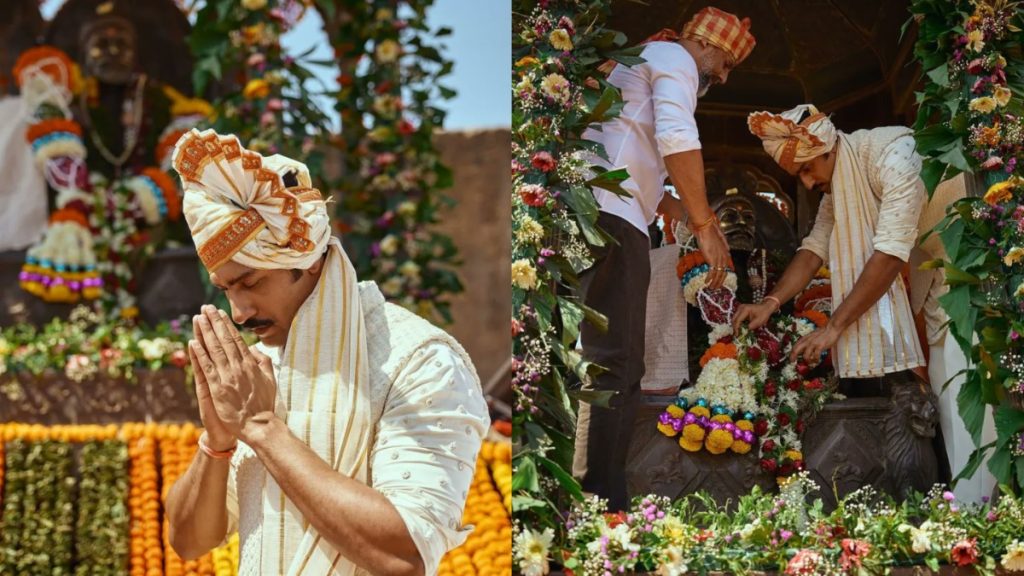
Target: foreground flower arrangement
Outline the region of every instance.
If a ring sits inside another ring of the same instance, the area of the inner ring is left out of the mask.
[[[563,566],[576,574],[610,575],[625,572],[654,572],[663,576],[677,576],[718,571],[742,575],[757,571],[775,571],[789,575],[882,574],[896,566],[924,565],[936,572],[942,564],[972,568],[978,575],[1024,571],[1024,540],[1019,529],[1024,523],[1024,501],[1009,495],[981,505],[960,505],[951,493],[939,487],[899,504],[867,487],[844,497],[830,514],[816,495],[822,489],[800,472],[783,485],[780,494],[763,493],[757,488],[740,499],[734,510],[720,506],[704,494],[691,495],[674,502],[662,497],[635,498],[631,509],[615,514],[607,513],[604,501],[589,499],[571,511],[565,523],[568,536],[563,552],[551,547],[552,531],[517,530],[514,553],[523,575],[547,574],[553,558],[564,558]]]
[[[85,305],[74,308],[68,319],[56,318],[40,328],[27,324],[19,324],[0,330],[0,385],[6,395],[17,392],[2,385],[18,373],[25,372],[38,376],[49,370],[55,370],[75,382],[81,382],[98,375],[133,380],[135,368],[159,369],[168,366],[189,370],[185,346],[191,336],[191,324],[180,320],[161,323],[154,327],[141,326],[123,318],[108,319]]]

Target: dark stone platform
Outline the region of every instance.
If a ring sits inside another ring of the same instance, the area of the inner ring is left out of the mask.
[[[889,397],[850,398],[830,403],[809,425],[802,439],[805,462],[811,476],[822,488],[821,497],[827,509],[832,509],[840,498],[867,484],[900,500],[913,490],[925,492],[942,479],[933,443],[937,427],[937,413],[934,409],[934,396],[926,393],[914,382],[895,384]],[[637,418],[627,464],[627,484],[631,495],[654,494],[677,498],[704,490],[721,504],[730,501],[734,503],[756,485],[769,492],[778,490],[774,475],[761,471],[756,448],[746,455],[731,454],[713,455],[705,451],[691,453],[680,448],[676,438],[667,438],[656,429],[657,417],[673,398],[648,396]]]

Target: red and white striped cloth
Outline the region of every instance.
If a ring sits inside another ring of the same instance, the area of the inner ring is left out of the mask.
[[[740,19],[735,15],[710,6],[704,8],[696,13],[683,28],[681,38],[695,40],[703,40],[727,52],[734,58],[737,65],[749,55],[756,43],[754,36],[749,32],[750,24],[749,18]]]

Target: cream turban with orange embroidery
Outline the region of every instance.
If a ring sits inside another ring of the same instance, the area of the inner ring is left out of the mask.
[[[180,138],[173,151],[172,165],[181,177],[184,190],[183,210],[202,261],[211,273],[228,260],[256,269],[306,269],[322,256],[331,237],[330,222],[325,202],[319,191],[312,187],[308,170],[302,163],[279,155],[265,157],[242,147],[235,135],[222,136],[211,130],[201,131],[194,129]],[[286,186],[282,178],[290,172],[294,173],[298,185]]]
[[[804,104],[780,114],[774,114],[767,112],[754,112],[748,116],[748,126],[751,132],[760,138],[766,152],[784,169],[793,172],[796,164],[805,162],[833,150],[837,137],[836,128],[827,115],[819,112],[816,107],[810,104]]]

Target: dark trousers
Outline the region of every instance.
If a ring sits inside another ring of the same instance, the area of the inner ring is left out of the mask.
[[[622,510],[628,507],[625,473],[626,460],[635,417],[641,400],[640,382],[644,372],[644,347],[647,295],[650,278],[649,241],[647,236],[623,219],[601,212],[597,224],[618,242],[594,250],[595,264],[580,276],[585,304],[608,317],[608,331],[603,333],[587,323],[582,326],[581,339],[585,358],[607,370],[583,385],[583,390],[616,391],[608,409],[580,402],[577,425],[573,474],[580,481],[584,491],[609,500],[609,510]]]

